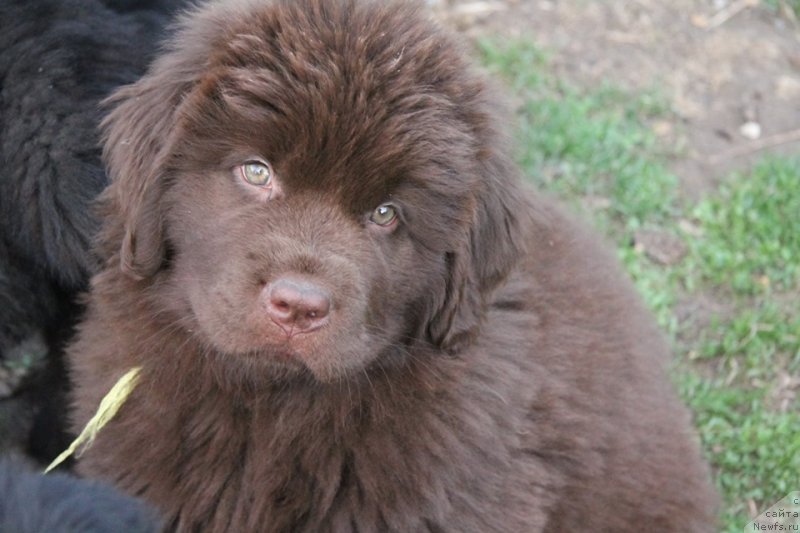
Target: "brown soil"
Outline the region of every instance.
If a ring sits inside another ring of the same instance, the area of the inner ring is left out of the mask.
[[[448,23],[470,36],[528,37],[552,53],[554,69],[562,76],[588,88],[604,80],[632,90],[658,88],[672,103],[675,113],[671,120],[654,126],[670,147],[682,147],[673,162],[673,171],[681,178],[682,193],[693,200],[711,190],[731,170],[744,169],[767,151],[800,152],[800,26],[790,12],[775,13],[751,0],[564,0],[428,0]],[[741,130],[747,122],[752,131],[750,139]]]

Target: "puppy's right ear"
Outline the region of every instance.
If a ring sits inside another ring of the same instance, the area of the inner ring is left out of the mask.
[[[164,189],[164,170],[174,136],[178,113],[183,97],[192,84],[185,79],[181,80],[163,64],[157,63],[149,74],[136,83],[119,89],[103,103],[113,109],[101,124],[103,135],[103,155],[111,182],[105,197],[113,214],[123,226],[120,248],[120,264],[122,271],[136,279],[151,277],[161,267],[165,254],[163,215],[160,199]]]

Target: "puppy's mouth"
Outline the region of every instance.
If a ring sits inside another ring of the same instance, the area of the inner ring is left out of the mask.
[[[285,340],[285,342],[260,346],[250,350],[244,351],[238,351],[231,354],[233,356],[256,360],[271,361],[298,364],[303,364],[303,360],[309,357],[303,351],[293,346],[291,342]]]
[[[264,349],[258,350],[244,354],[245,357],[257,358],[264,360],[274,360],[280,362],[302,362],[302,357],[298,352],[287,347],[280,349]]]
[[[315,345],[308,346],[303,343],[302,338],[292,337],[276,342],[272,340],[247,350],[230,352],[229,356],[263,368],[268,371],[277,369],[283,371],[308,371],[319,379],[329,372],[329,367],[332,361],[330,354],[320,354],[320,347]]]
[[[254,371],[263,377],[274,376],[285,376],[308,372],[314,373],[305,360],[308,357],[288,346],[272,346],[244,351],[221,353],[223,364],[235,367],[241,366],[250,372]]]
[[[294,341],[296,342],[297,337],[302,337],[311,335],[315,335],[317,330],[322,329],[327,325],[327,320],[323,322],[321,321],[319,325],[316,325],[312,328],[308,327],[304,327],[304,325],[290,324],[283,324],[271,317],[271,322],[279,328],[286,340],[287,347]]]

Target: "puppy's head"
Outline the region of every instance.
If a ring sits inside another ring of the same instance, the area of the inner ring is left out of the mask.
[[[119,91],[110,101],[114,108],[104,123],[105,155],[113,182],[106,195],[111,214],[103,245],[110,259],[142,287],[158,286],[159,305],[180,318],[180,323],[214,353],[228,360],[256,361],[265,372],[310,373],[319,380],[335,379],[372,364],[401,362],[411,346],[421,342],[455,353],[477,332],[488,292],[506,275],[518,251],[518,210],[523,209],[515,178],[495,135],[493,113],[482,79],[471,72],[453,44],[414,5],[342,0],[288,0],[207,5],[183,17],[167,50],[140,82]]]

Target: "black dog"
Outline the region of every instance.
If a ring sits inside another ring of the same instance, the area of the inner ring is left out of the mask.
[[[63,372],[58,354],[78,311],[73,296],[84,287],[95,266],[89,249],[97,224],[89,204],[108,182],[100,160],[97,126],[101,112],[99,102],[117,87],[139,78],[150,59],[165,21],[178,5],[177,0],[51,0],[0,0],[0,211],[0,448],[23,447],[44,460],[64,446],[53,426],[63,403]]]
[[[0,462],[0,533],[102,533],[117,531],[131,533],[143,533],[158,531],[158,522],[153,511],[140,501],[122,495],[110,487],[94,482],[80,480],[64,474],[55,473],[44,476],[25,471],[20,465],[8,461]]]

